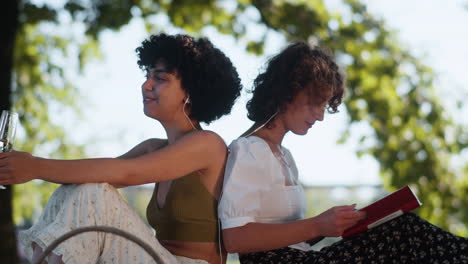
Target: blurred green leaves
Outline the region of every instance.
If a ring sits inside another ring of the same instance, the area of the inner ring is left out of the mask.
[[[388,191],[393,190],[407,184],[415,188],[424,204],[419,211],[420,215],[443,228],[462,235],[468,235],[468,164],[461,168],[455,168],[449,164],[452,157],[467,149],[468,139],[466,124],[458,124],[447,114],[434,88],[434,72],[410,51],[403,46],[396,33],[387,27],[384,21],[367,12],[366,6],[358,0],[344,0],[339,13],[331,10],[322,1],[240,0],[236,1],[220,0],[191,1],[187,0],[69,0],[55,6],[39,6],[28,1],[21,2],[19,32],[16,43],[13,93],[14,97],[14,108],[20,113],[26,140],[19,145],[21,149],[33,152],[43,145],[55,142],[50,151],[54,157],[73,158],[83,157],[83,148],[69,144],[59,124],[53,124],[49,118],[51,105],[79,112],[75,104],[80,97],[64,70],[68,59],[74,58],[79,62],[75,70],[79,73],[90,59],[99,58],[99,33],[105,30],[118,30],[134,18],[144,19],[148,31],[154,29],[150,18],[164,13],[172,24],[196,35],[207,26],[215,27],[219,32],[247,41],[247,52],[262,55],[267,32],[272,31],[281,33],[289,40],[302,40],[316,42],[332,51],[347,74],[347,92],[345,105],[350,127],[359,124],[366,124],[371,130],[370,134],[362,135],[358,155],[371,155],[379,162],[381,174]],[[30,185],[17,186],[15,207],[17,219],[21,213],[33,214],[22,205],[37,199],[20,199],[33,190]],[[70,32],[61,32],[58,28],[63,25],[64,18],[68,26],[76,24],[83,26],[86,37],[78,37]],[[262,25],[264,30],[256,33],[256,39],[248,39],[247,30],[250,25]],[[51,188],[41,182],[36,187],[40,187],[48,194]],[[253,10],[259,14],[257,19],[244,14]],[[348,140],[349,134],[345,133],[341,142]],[[75,47],[79,53],[69,53]]]

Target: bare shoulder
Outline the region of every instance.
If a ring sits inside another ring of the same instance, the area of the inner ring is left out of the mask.
[[[154,138],[150,138],[150,139],[143,141],[142,143],[147,151],[148,152],[150,152],[155,151],[162,148],[168,144],[167,141],[168,143],[167,139]]]
[[[144,154],[152,152],[160,149],[167,145],[167,139],[154,138],[150,138],[150,139],[145,140],[138,144],[134,149],[136,150],[142,154]]]
[[[152,138],[144,141],[140,143],[134,147],[126,153],[118,157],[119,158],[126,159],[130,159],[138,157],[154,151],[160,149],[166,145],[167,145],[167,140],[164,139]]]
[[[216,151],[216,150],[221,151],[226,151],[227,147],[227,146],[224,140],[216,133],[212,131],[206,130],[202,130],[198,131],[195,131],[187,135],[185,140],[190,141],[191,144],[195,144],[207,150]]]
[[[221,190],[225,164],[228,155],[228,149],[224,140],[216,133],[212,131],[204,130],[202,131],[195,131],[187,135],[187,140],[190,140],[192,145],[194,146],[194,153],[197,153],[198,159],[202,161],[204,165],[199,171],[200,179],[208,191],[214,195],[214,197],[219,198]]]

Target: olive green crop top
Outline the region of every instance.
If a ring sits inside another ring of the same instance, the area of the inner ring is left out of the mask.
[[[159,208],[157,201],[158,184],[156,184],[152,197],[148,205],[146,213],[149,224],[156,230],[156,236],[158,240],[169,240],[199,242],[217,242],[218,238],[218,220],[217,211],[218,201],[206,190],[197,173],[192,173],[186,176],[173,180],[168,193],[163,207]]]

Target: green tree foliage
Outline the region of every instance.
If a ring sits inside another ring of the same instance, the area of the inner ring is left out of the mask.
[[[425,205],[418,212],[432,222],[458,234],[467,234],[468,210],[468,186],[467,167],[459,170],[449,166],[450,159],[468,146],[467,129],[456,123],[446,114],[433,87],[434,74],[428,66],[401,45],[395,34],[387,28],[384,21],[371,15],[359,0],[343,0],[343,13],[332,12],[322,1],[240,0],[203,0],[199,1],[179,0],[68,0],[53,6],[36,4],[37,1],[17,0],[18,13],[10,23],[18,23],[15,40],[13,78],[11,87],[13,108],[19,112],[24,135],[16,147],[34,153],[45,151],[55,157],[76,158],[84,155],[82,147],[71,145],[59,124],[49,118],[51,111],[78,111],[76,105],[79,95],[76,88],[68,81],[70,65],[76,62],[75,73],[80,72],[89,59],[99,57],[98,43],[100,31],[109,30],[118,30],[134,18],[144,19],[148,31],[155,31],[158,26],[151,23],[153,16],[160,14],[166,14],[172,24],[195,35],[208,25],[221,32],[248,41],[247,51],[262,54],[267,34],[272,31],[279,32],[289,40],[304,40],[313,41],[332,50],[348,75],[348,89],[346,104],[350,127],[358,123],[367,125],[371,133],[362,136],[362,147],[358,153],[372,155],[379,162],[381,174],[389,191],[406,184],[414,186]],[[34,212],[25,205],[34,201],[34,208],[38,208],[42,198],[31,196],[37,188],[43,188],[48,195],[53,187],[44,183],[33,183],[26,185],[15,186],[15,209],[18,222],[21,215],[31,216]],[[248,26],[253,24],[264,30],[253,39],[248,38]],[[63,30],[64,23],[68,29],[83,28],[78,34],[73,30]],[[346,141],[349,135],[345,134],[342,141]]]
[[[23,135],[15,144],[15,148],[33,153],[37,153],[46,150],[51,157],[64,158],[78,158],[84,155],[83,148],[69,143],[59,122],[49,119],[54,112],[70,110],[74,112],[80,112],[75,103],[79,97],[77,90],[69,81],[65,71],[69,47],[72,39],[56,34],[53,24],[41,24],[47,22],[51,23],[57,20],[56,11],[45,8],[38,8],[32,5],[25,4],[23,11],[24,19],[30,23],[21,22],[15,44],[13,84],[12,88],[13,108],[20,114],[21,131]],[[34,211],[39,212],[54,188],[54,184],[39,182],[28,182],[30,183],[15,186],[14,193],[14,213],[15,222],[20,223],[24,219],[31,219]]]
[[[442,227],[458,234],[467,234],[468,210],[468,178],[465,168],[453,168],[449,166],[450,159],[468,146],[468,129],[461,124],[456,123],[447,115],[433,86],[435,76],[431,69],[402,46],[395,33],[389,30],[382,19],[378,19],[368,13],[364,4],[357,0],[347,0],[342,3],[347,10],[347,14],[331,13],[322,1],[289,1],[253,0],[251,1],[239,1],[233,12],[234,20],[230,21],[237,36],[242,37],[245,33],[245,27],[236,26],[244,11],[250,8],[256,9],[260,15],[260,19],[254,22],[265,26],[264,35],[249,45],[251,51],[261,53],[264,41],[269,30],[280,32],[289,40],[308,40],[319,44],[333,51],[346,72],[348,80],[348,92],[346,100],[346,109],[349,115],[349,124],[367,124],[371,131],[370,135],[362,135],[361,147],[357,155],[370,154],[379,162],[381,174],[387,189],[393,190],[407,184],[414,186],[425,205],[419,210],[421,216]],[[349,135],[344,134],[341,142],[345,142]]]

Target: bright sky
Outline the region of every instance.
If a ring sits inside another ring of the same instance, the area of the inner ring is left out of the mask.
[[[106,60],[89,64],[84,75],[76,80],[81,92],[86,98],[81,106],[84,114],[82,122],[68,121],[67,128],[78,142],[87,142],[91,139],[93,143],[87,146],[91,157],[120,155],[141,141],[153,137],[165,137],[164,129],[157,122],[146,117],[142,112],[142,101],[140,89],[144,74],[138,69],[134,50],[147,35],[141,21],[134,21],[120,32],[103,34],[101,46]],[[421,57],[439,73],[437,89],[449,105],[451,98],[468,95],[468,77],[465,72],[468,66],[468,11],[462,8],[464,1],[424,0],[407,1],[403,0],[367,0],[370,12],[385,18],[388,25],[397,30],[403,43]],[[380,183],[377,162],[370,157],[357,158],[354,151],[356,147],[356,137],[352,137],[348,143],[339,146],[336,142],[346,129],[346,114],[343,110],[340,114],[326,115],[324,122],[318,122],[311,128],[306,136],[288,135],[283,143],[294,154],[302,182],[306,184],[373,184]],[[281,38],[273,34],[268,41],[266,56],[258,58],[245,52],[245,46],[234,41],[231,37],[219,35],[208,29],[205,33],[215,45],[225,52],[237,68],[245,88],[250,88],[252,81],[269,55],[277,53],[285,44]],[[238,100],[231,114],[205,128],[215,131],[223,137],[228,144],[250,126],[251,122],[246,117],[245,104],[250,96],[245,93]],[[169,33],[175,33],[164,18],[157,18],[158,27]],[[459,110],[447,108],[454,113],[458,113],[457,118],[468,124],[468,110],[466,106],[462,114]],[[365,127],[356,126],[350,129],[355,132],[365,130]],[[335,2],[330,0],[331,7]]]

